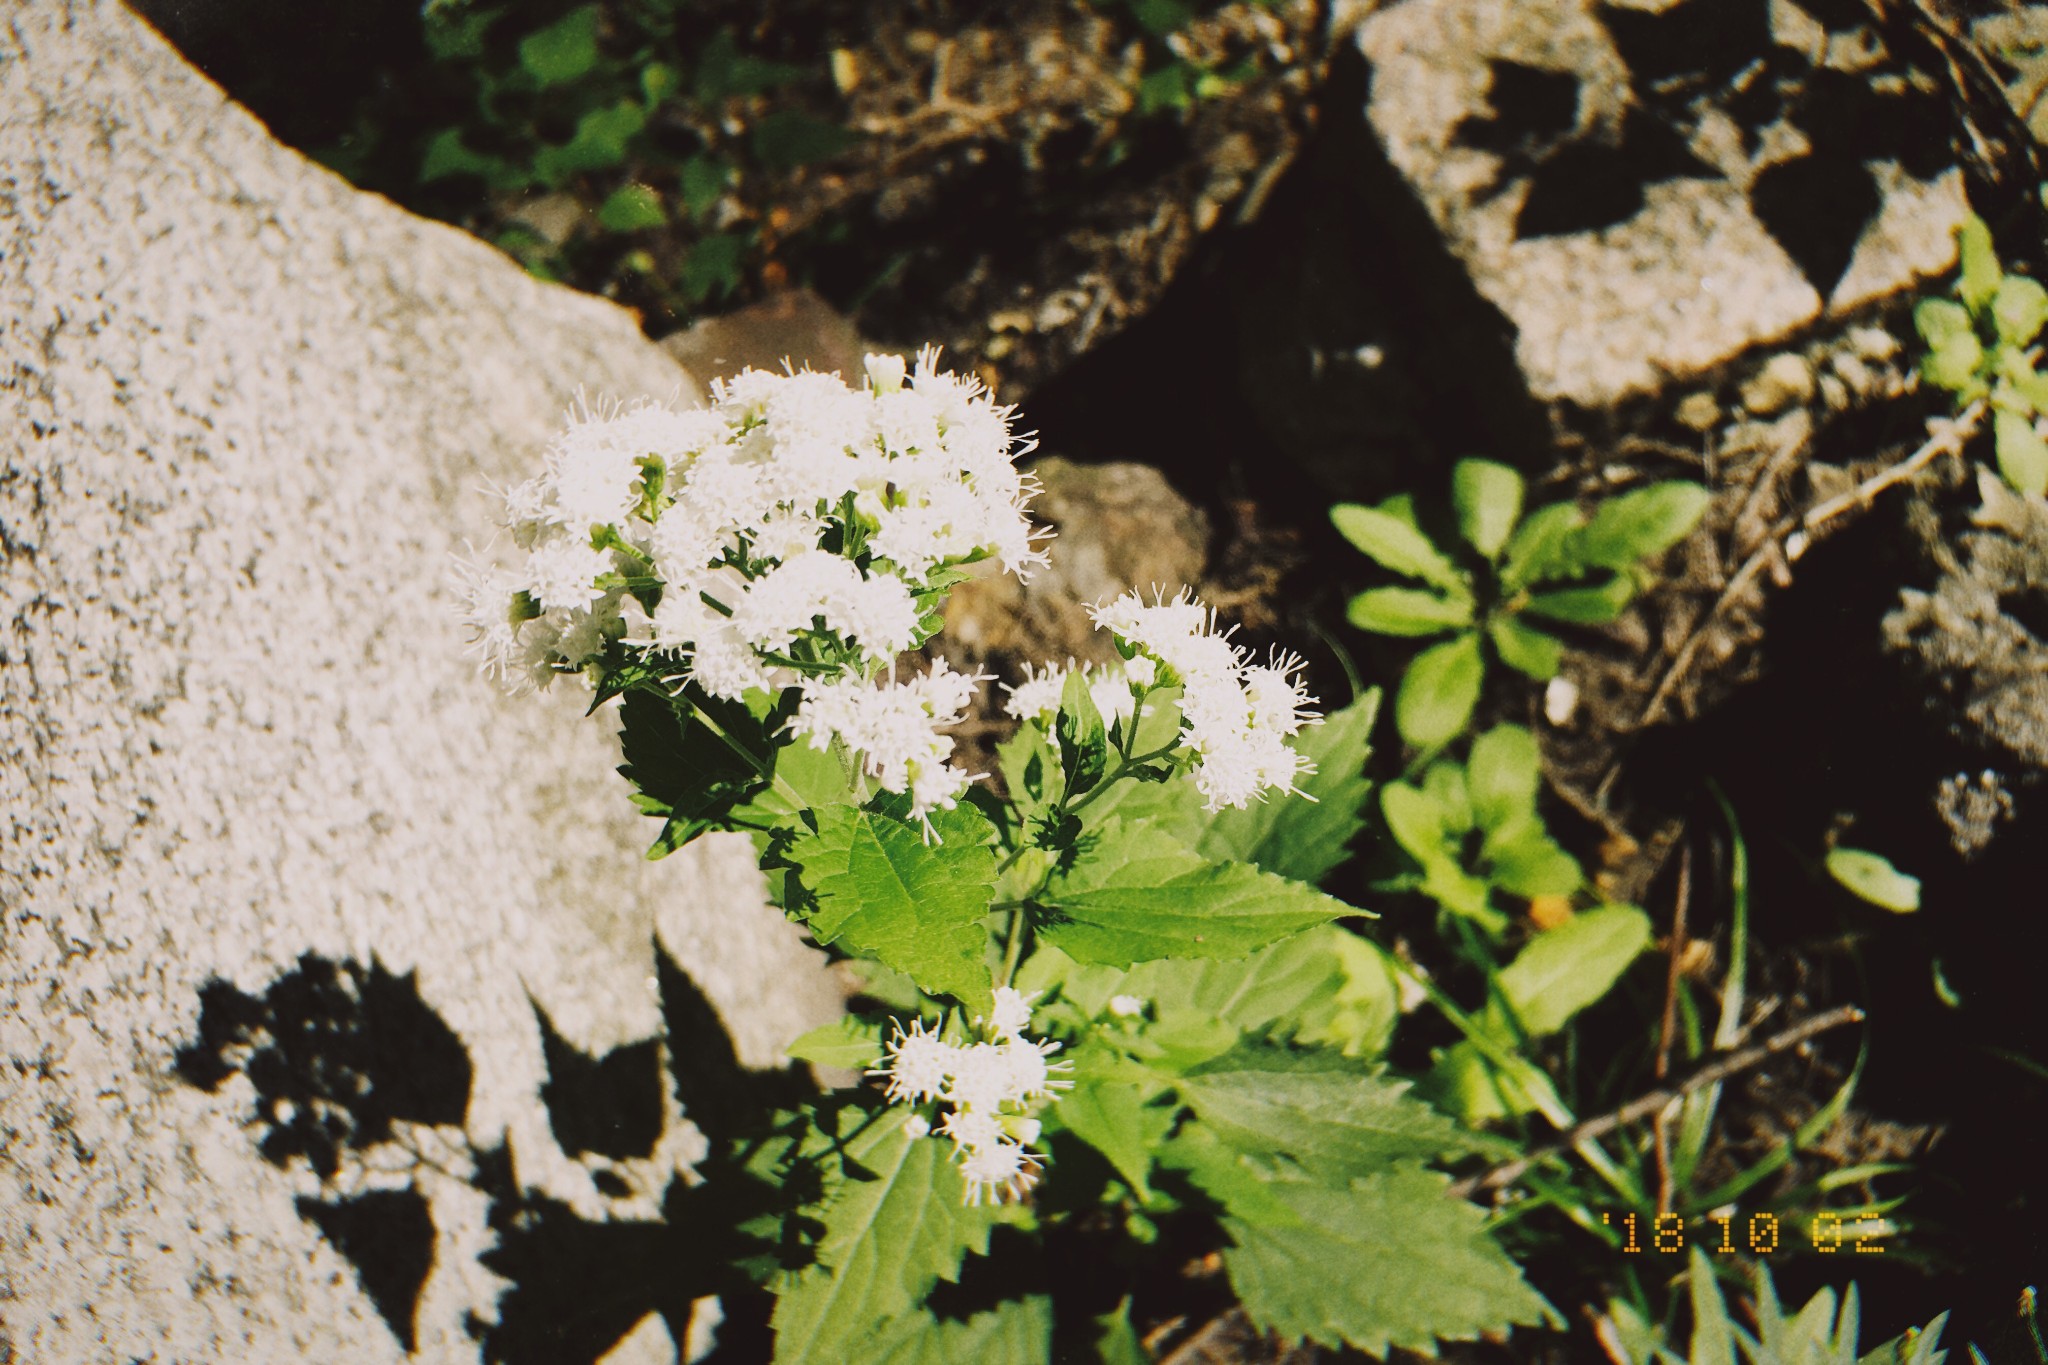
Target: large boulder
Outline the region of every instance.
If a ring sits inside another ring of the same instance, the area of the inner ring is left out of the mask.
[[[835,1009],[833,978],[766,902],[748,850],[712,840],[650,865],[606,735],[571,686],[536,699],[499,697],[467,660],[449,581],[454,555],[491,522],[492,487],[520,477],[576,395],[687,394],[691,381],[613,305],[538,283],[482,243],[398,211],[284,149],[112,0],[18,6],[0,42],[0,741],[0,1359],[60,1362],[457,1360],[595,1356],[635,1324],[645,1307],[616,1286],[567,1346],[543,1351],[514,1331],[516,1296],[603,1272],[604,1237],[512,1245],[542,1209],[561,1227],[647,1226],[694,1140],[658,1063],[665,1012],[673,1048],[771,1063],[789,1038]],[[652,1288],[678,1341],[688,1317]]]

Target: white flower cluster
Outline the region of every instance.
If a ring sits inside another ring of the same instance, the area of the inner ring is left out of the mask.
[[[868,356],[864,387],[851,389],[835,375],[749,371],[714,386],[709,406],[685,411],[646,401],[605,413],[578,412],[550,450],[543,473],[508,492],[506,523],[524,558],[511,570],[470,569],[469,617],[486,670],[520,690],[596,664],[617,641],[671,670],[667,677],[725,699],[801,683],[805,699],[795,728],[814,739],[842,734],[883,787],[911,793],[918,813],[952,802],[967,779],[946,766],[952,740],[931,734],[965,704],[962,676],[940,670],[895,690],[870,688],[868,679],[921,639],[920,602],[942,572],[966,561],[991,557],[1018,574],[1044,559],[1024,509],[1036,487],[1012,462],[1022,446],[1010,430],[1011,409],[995,405],[977,381],[938,371],[936,350],[927,348],[910,373],[900,357]]]
[[[1301,683],[1302,660],[1278,653],[1266,664],[1255,663],[1217,627],[1213,611],[1184,591],[1173,599],[1148,605],[1134,592],[1091,610],[1097,626],[1113,633],[1122,649],[1157,666],[1159,683],[1181,686],[1182,738],[1198,759],[1192,773],[1210,811],[1242,807],[1272,787],[1297,792],[1296,781],[1313,770],[1312,763],[1289,744],[1305,725],[1320,722]]]
[[[1133,717],[1139,695],[1156,681],[1157,667],[1150,658],[1141,655],[1106,666],[1090,665],[1080,668],[1092,701],[1106,725]],[[1041,669],[1027,665],[1025,681],[1005,688],[1011,693],[1004,706],[1008,714],[1020,720],[1048,720],[1057,713],[1068,680],[1077,669],[1071,658],[1065,668],[1047,666]]]
[[[1028,1112],[1033,1103],[1048,1100],[1071,1083],[1055,1076],[1069,1065],[1046,1060],[1061,1044],[1025,1037],[1031,1014],[1030,998],[1007,986],[995,991],[995,1008],[985,1026],[986,1040],[967,1044],[948,1043],[918,1021],[896,1028],[888,1044],[885,1064],[869,1073],[887,1078],[886,1095],[893,1102],[917,1104],[938,1100],[949,1106],[937,1130],[953,1140],[966,1186],[966,1203],[1021,1198],[1036,1181],[1041,1159],[1027,1148],[1039,1135],[1041,1123]],[[905,1127],[913,1138],[929,1134],[932,1125],[921,1115],[913,1115]]]

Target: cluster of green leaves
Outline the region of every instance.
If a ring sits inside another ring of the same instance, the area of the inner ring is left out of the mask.
[[[1200,15],[1221,8],[1225,0],[1115,0],[1104,7],[1122,10],[1137,28],[1145,68],[1135,91],[1139,115],[1183,114],[1202,101],[1216,98],[1258,73],[1259,59],[1255,53],[1228,64],[1208,63],[1190,59],[1176,50],[1175,36],[1185,31]]]
[[[1373,587],[1351,599],[1348,618],[1363,631],[1408,638],[1446,637],[1411,660],[1397,692],[1393,713],[1401,738],[1412,747],[1429,751],[1445,745],[1469,727],[1492,658],[1538,682],[1557,677],[1562,649],[1555,627],[1604,624],[1615,620],[1643,587],[1648,564],[1688,534],[1710,502],[1705,488],[1686,482],[1660,482],[1600,502],[1589,518],[1570,502],[1547,505],[1524,516],[1525,481],[1514,469],[1486,460],[1466,459],[1452,470],[1452,495],[1458,542],[1431,539],[1406,494],[1374,506],[1343,504],[1332,509],[1332,521],[1344,537],[1388,571],[1422,585]]]
[[[1852,1284],[1838,1297],[1834,1289],[1822,1288],[1795,1313],[1782,1306],[1770,1273],[1760,1264],[1752,1265],[1749,1303],[1754,1331],[1735,1320],[1709,1257],[1692,1249],[1686,1277],[1692,1325],[1687,1349],[1681,1354],[1669,1345],[1669,1333],[1624,1302],[1612,1303],[1602,1321],[1604,1343],[1634,1365],[1749,1365],[1941,1365],[1949,1356],[1940,1346],[1948,1314],[1881,1345],[1859,1352],[1861,1317],[1858,1290]]]
[[[2035,426],[2048,411],[2048,376],[2037,372],[2037,340],[2048,319],[2048,290],[2032,278],[2002,270],[1987,225],[1972,214],[1958,231],[1959,272],[1952,298],[1923,299],[1915,309],[1915,325],[1928,349],[1920,364],[1923,379],[1952,393],[1959,409],[1984,399],[1990,403],[1997,467],[2007,482],[2022,493],[2048,494],[2048,445]]]

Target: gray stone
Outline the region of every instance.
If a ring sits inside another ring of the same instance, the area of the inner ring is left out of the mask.
[[[498,697],[467,660],[448,580],[452,556],[491,522],[491,485],[522,477],[575,394],[687,393],[691,381],[614,306],[533,281],[490,247],[360,192],[283,148],[113,0],[15,5],[0,36],[0,784],[0,1360],[399,1362],[404,1327],[426,1361],[476,1360],[464,1314],[491,1315],[502,1282],[474,1261],[491,1239],[471,1161],[507,1143],[516,1179],[599,1221],[619,1207],[558,1144],[535,1093],[544,1076],[536,1000],[569,1044],[594,1053],[658,1032],[652,944],[658,936],[721,1011],[744,1057],[761,1064],[837,1005],[830,973],[765,901],[746,845],[711,841],[651,866],[607,736],[568,686],[536,701]],[[210,1091],[186,1082],[174,1060],[193,1039],[209,980],[257,997],[311,952],[417,995],[423,1030],[383,1045],[428,1050],[443,1022],[472,1073],[443,1121],[405,1122],[323,1178],[301,1158],[261,1159],[254,1090],[238,1071]],[[411,1199],[431,1263],[405,1322],[389,1322],[315,1219],[351,1191]],[[668,1132],[644,1164],[673,1166],[694,1146],[670,1099]]]
[[[1863,31],[1812,46],[1819,24],[1787,0],[1704,0],[1601,7],[1588,0],[1414,0],[1380,9],[1361,24],[1356,39],[1374,67],[1368,119],[1478,290],[1518,329],[1517,356],[1534,396],[1597,406],[1711,370],[1738,353],[1900,291],[1953,265],[1952,229],[1965,210],[1960,173],[1924,165],[1925,147],[1899,137],[1867,146],[1818,145],[1805,126],[1835,88],[1868,90],[1871,100],[1926,100],[1927,93]],[[1773,91],[1785,71],[1813,104],[1782,103],[1767,123],[1743,127],[1731,112],[1751,81]],[[1638,35],[1662,23],[1660,61],[1676,46],[1702,70],[1631,72],[1619,34]],[[1890,122],[1868,118],[1869,129],[1909,128],[1924,115],[1918,105]],[[1718,21],[1739,30],[1750,19],[1752,32],[1684,33]],[[1839,182],[1847,188],[1831,200],[1811,187]],[[1854,217],[1856,194],[1871,196],[1868,216]]]

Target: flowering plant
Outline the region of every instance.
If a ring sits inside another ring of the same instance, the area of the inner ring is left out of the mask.
[[[897,659],[934,633],[946,590],[976,560],[1022,575],[1044,557],[1025,511],[1033,484],[1015,468],[1011,413],[924,352],[915,364],[870,356],[860,389],[822,375],[742,373],[695,411],[641,404],[573,419],[538,476],[506,496],[516,567],[470,570],[470,614],[486,670],[518,689],[581,674],[599,705],[618,698],[625,774],[643,811],[663,821],[651,857],[715,830],[752,837],[779,903],[820,943],[861,963],[872,1008],[797,1041],[792,1057],[865,1071],[880,1082],[727,1131],[713,1163],[772,1192],[735,1213],[728,1233],[772,1294],[776,1361],[1046,1359],[1055,1322],[1043,1295],[1011,1294],[959,1322],[932,1311],[933,1290],[1001,1257],[992,1229],[1144,1245],[1168,1226],[1217,1246],[1243,1306],[1262,1327],[1381,1351],[1540,1320],[1548,1311],[1431,1162],[1500,1148],[1431,1110],[1376,1066],[1396,1014],[1392,960],[1332,922],[1364,913],[1316,889],[1360,827],[1373,695],[1319,719],[1293,656],[1253,659],[1192,596],[1116,599],[1093,612],[1120,657],[1112,667],[1036,669],[1008,692],[1017,733],[999,748],[1000,787],[957,768],[948,734],[983,682],[938,664],[904,677]],[[1106,1360],[1145,1358],[1115,1296],[1081,1320]],[[1118,1252],[1108,1264],[1134,1283],[1133,1257]]]

